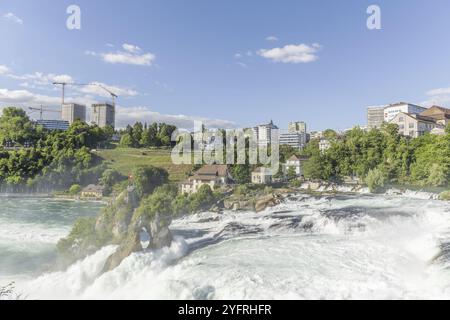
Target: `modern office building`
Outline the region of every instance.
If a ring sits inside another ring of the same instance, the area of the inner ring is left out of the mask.
[[[279,144],[282,145],[288,145],[296,149],[302,149],[306,146],[307,142],[307,134],[305,133],[284,133],[279,135]]]
[[[40,125],[44,127],[45,129],[53,131],[56,130],[67,131],[69,128],[70,124],[68,121],[60,120],[37,120],[35,124]]]
[[[399,113],[414,114],[419,114],[427,110],[427,108],[426,108],[408,103],[402,102],[398,103],[389,105],[384,108],[384,120],[385,122],[389,122],[393,120]]]
[[[253,128],[253,132],[255,137],[256,137],[259,146],[268,146],[273,141],[277,141],[278,143],[278,127],[274,125],[273,121],[272,121],[268,124],[260,125]]]
[[[109,125],[115,128],[115,109],[113,105],[106,103],[102,103],[104,104],[92,104],[91,122],[101,128],[103,128]]]
[[[69,122],[69,124],[71,124],[77,120],[81,120],[82,122],[86,122],[86,106],[78,104],[63,104],[62,107],[62,120],[65,121]]]
[[[302,133],[306,134],[307,132],[307,126],[305,122],[291,122],[289,125],[288,129],[289,133]]]
[[[367,109],[367,118],[368,130],[372,129],[381,128],[382,124],[384,123],[385,107],[370,107],[368,108]]]

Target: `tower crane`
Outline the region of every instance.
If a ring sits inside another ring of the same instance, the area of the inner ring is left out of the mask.
[[[65,88],[67,85],[76,86],[96,86],[101,88],[105,91],[110,95],[111,95],[112,100],[112,104],[115,110],[116,99],[118,98],[118,95],[117,95],[107,88],[101,84],[97,83],[90,83],[86,84],[76,83],[56,82],[52,83],[55,85],[61,85],[62,87],[62,105],[64,105],[65,101]]]
[[[61,111],[54,110],[50,109],[44,109],[42,105],[41,104],[40,108],[29,107],[29,109],[35,111],[39,111],[40,113],[40,120],[43,120],[43,113],[44,111],[47,112],[61,113]]]

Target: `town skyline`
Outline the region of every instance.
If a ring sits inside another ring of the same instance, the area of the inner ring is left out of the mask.
[[[286,1],[281,7],[274,2],[244,4],[233,2],[210,5],[206,0],[191,4],[157,1],[151,3],[131,2],[125,6],[105,1],[88,2],[83,0],[76,2],[81,11],[81,30],[71,30],[66,27],[67,9],[72,3],[64,0],[49,6],[4,0],[0,6],[0,35],[11,48],[0,52],[0,108],[8,106],[31,107],[59,107],[61,88],[51,85],[55,81],[98,83],[119,94],[117,109],[117,128],[136,122],[167,122],[182,128],[199,119],[212,128],[249,127],[272,120],[285,130],[291,121],[306,121],[311,132],[328,129],[343,130],[358,125],[366,125],[366,108],[372,106],[380,106],[402,101],[427,107],[434,105],[450,107],[450,84],[447,77],[450,66],[447,58],[450,45],[439,41],[439,50],[431,50],[450,26],[444,14],[450,7],[446,1],[439,1],[432,7],[419,3],[380,1],[382,30],[370,30],[366,27],[368,0],[338,4],[321,1]],[[109,96],[96,87],[67,88],[67,101],[90,105],[94,103],[109,101]],[[124,13],[133,20],[121,21]],[[406,54],[403,48],[415,48]],[[252,25],[248,25],[248,17],[252,17]],[[238,37],[232,30],[240,30]],[[426,51],[428,59],[422,59]]]

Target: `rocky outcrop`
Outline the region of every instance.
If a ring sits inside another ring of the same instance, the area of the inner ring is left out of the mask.
[[[279,195],[274,194],[270,194],[268,195],[257,199],[255,206],[255,211],[257,212],[261,212],[267,209],[268,208],[273,207],[281,203],[283,198]]]
[[[149,217],[134,209],[134,214],[130,222],[127,226],[127,230],[124,237],[115,253],[108,258],[105,264],[103,271],[106,272],[110,271],[117,267],[125,258],[134,253],[149,249],[154,250],[163,248],[171,245],[173,238],[169,228],[172,220],[169,216],[158,214]],[[148,247],[143,248],[141,242],[141,232],[146,232],[150,240]]]
[[[91,218],[83,220],[75,225],[70,235],[66,238],[61,240],[58,246],[62,257],[66,260],[65,263],[70,264],[91,254],[100,248],[106,245],[115,244],[119,246],[115,253],[110,256],[105,263],[103,271],[106,272],[115,268],[127,257],[131,254],[146,249],[159,249],[170,245],[172,241],[172,235],[169,229],[171,222],[171,216],[158,214],[149,214],[144,210],[140,210],[140,201],[135,189],[133,187],[129,187],[105,207],[97,218]],[[141,234],[142,230],[148,233],[150,241],[148,247],[143,248],[141,242]]]

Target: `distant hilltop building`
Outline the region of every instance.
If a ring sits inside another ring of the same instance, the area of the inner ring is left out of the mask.
[[[384,120],[385,122],[389,122],[395,118],[397,114],[401,113],[418,114],[419,114],[427,110],[427,108],[412,104],[403,102],[402,102],[394,104],[390,105],[389,105],[384,108]]]
[[[271,143],[272,139],[277,140],[278,138],[278,130],[279,128],[271,121],[270,123],[257,126],[252,129],[255,136],[258,142],[259,147],[260,146],[267,146]]]
[[[307,126],[305,122],[291,122],[289,125],[288,129],[289,133],[297,133],[306,134],[307,132]]]
[[[76,121],[77,120],[79,120],[83,122],[86,122],[86,106],[78,104],[73,103],[71,104],[63,104],[62,107],[62,119],[63,121],[67,121],[70,125]]]
[[[115,128],[115,109],[113,105],[106,103],[102,103],[104,104],[93,104],[92,107],[91,122],[101,128],[103,128],[109,125]]]
[[[371,129],[377,129],[381,128],[381,127],[384,122],[384,111],[385,107],[369,107],[367,110],[367,118],[368,128]]]
[[[381,128],[382,124],[391,122],[399,113],[416,114],[420,114],[428,109],[417,105],[409,103],[403,102],[392,104],[382,107],[369,107],[367,110],[367,114],[368,128],[371,129],[377,128]]]
[[[288,145],[294,148],[295,149],[302,149],[306,146],[308,138],[306,133],[284,133],[279,135],[279,144],[282,145]]]

